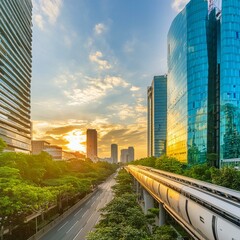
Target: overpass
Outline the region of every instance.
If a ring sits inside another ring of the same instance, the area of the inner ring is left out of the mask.
[[[134,177],[138,193],[142,187],[143,191],[143,195],[145,211],[146,213],[149,208],[154,208],[154,198],[159,204],[159,225],[164,224],[164,212],[166,211],[184,228],[188,231],[191,236],[195,239],[224,240],[240,240],[240,192],[194,179],[148,167],[129,165],[124,168]]]

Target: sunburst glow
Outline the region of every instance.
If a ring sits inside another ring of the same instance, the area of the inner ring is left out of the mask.
[[[70,143],[66,145],[70,150],[75,151],[85,152],[86,149],[84,144],[82,143],[85,142],[85,134],[83,134],[81,130],[74,130],[70,132],[69,132],[67,136],[65,136],[65,139]]]

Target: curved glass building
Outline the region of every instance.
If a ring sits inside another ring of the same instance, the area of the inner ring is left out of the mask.
[[[207,38],[208,6],[207,1],[201,0],[192,0],[178,16],[174,20],[170,28],[168,35],[168,113],[167,136],[167,154],[175,157],[181,161],[193,164],[205,161],[207,149],[207,125],[208,103],[208,61]]]
[[[31,148],[31,135],[30,112],[30,88],[31,78],[32,56],[32,4],[31,0],[12,1],[6,0],[1,0],[0,3],[0,66],[0,137],[6,142],[8,146],[7,150],[14,151],[30,152]]]
[[[222,8],[221,31],[221,50],[220,54],[221,58],[220,71],[220,158],[223,162],[229,159],[233,159],[240,158],[240,1],[234,0],[222,0]]]
[[[191,0],[184,9],[174,20],[169,31],[168,38],[168,117],[167,144],[167,154],[175,157],[190,164],[195,164],[209,161],[217,167],[225,163],[240,163],[240,1],[234,0],[222,0],[222,11],[211,5],[209,10],[207,0]]]

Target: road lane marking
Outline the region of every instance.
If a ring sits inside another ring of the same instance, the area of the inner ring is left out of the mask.
[[[75,215],[74,213],[74,218],[77,214],[78,216],[78,213],[83,209],[81,208]]]
[[[73,225],[72,226],[66,233],[66,234],[69,233],[78,222],[78,221]]]
[[[64,223],[57,231],[60,231],[68,222],[68,221]]]
[[[82,216],[83,218],[84,216],[87,212],[88,212],[89,208]]]
[[[73,239],[74,240],[75,240],[83,229],[84,228],[82,228]]]
[[[86,223],[87,224],[89,220],[90,220],[94,213],[92,213],[92,214],[88,219]]]

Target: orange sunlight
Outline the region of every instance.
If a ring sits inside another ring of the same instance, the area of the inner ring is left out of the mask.
[[[86,141],[85,133],[84,135],[81,130],[74,130],[70,132],[69,132],[67,136],[65,136],[65,139],[70,143],[66,145],[70,150],[75,151],[85,152],[86,150],[85,144],[83,144],[81,143]]]

